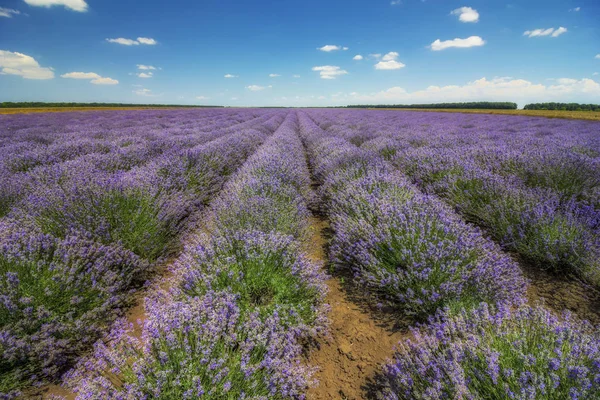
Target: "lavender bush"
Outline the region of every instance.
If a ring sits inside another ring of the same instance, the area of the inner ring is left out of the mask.
[[[71,379],[79,380],[78,398],[93,399],[216,399],[285,399],[301,397],[310,377],[310,371],[298,362],[301,349],[296,339],[295,329],[284,328],[276,313],[265,319],[251,313],[243,315],[237,303],[236,296],[225,292],[208,292],[201,297],[187,298],[183,301],[154,301],[146,303],[148,318],[143,327],[142,338],[136,339],[123,327],[112,334],[110,348],[101,342],[96,343],[94,361],[86,363],[83,369],[72,375]]]
[[[360,149],[340,136],[331,138],[304,115],[300,117],[302,130],[313,161],[316,175],[322,182],[322,189],[335,234],[331,249],[333,261],[352,269],[357,281],[409,313],[421,318],[431,314],[440,307],[478,304],[482,300],[523,302],[525,283],[516,264],[478,231],[466,224],[451,210],[432,197],[423,195],[408,182],[400,178],[386,162],[375,154]]]
[[[559,318],[540,308],[525,307],[514,310],[509,306],[501,305],[496,308],[484,304],[476,309],[449,318],[442,315],[431,320],[429,325],[413,331],[414,339],[400,343],[394,361],[385,367],[386,388],[382,393],[382,398],[391,399],[593,399],[600,397],[600,337],[597,330],[588,324],[573,319],[567,314]]]

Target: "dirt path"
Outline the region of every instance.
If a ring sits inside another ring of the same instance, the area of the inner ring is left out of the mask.
[[[329,291],[326,301],[331,306],[330,317],[329,338],[320,338],[317,348],[309,354],[308,363],[319,368],[314,377],[320,382],[318,386],[309,390],[306,397],[310,400],[342,399],[355,400],[367,398],[366,388],[383,363],[393,356],[393,349],[400,340],[407,337],[407,333],[395,331],[392,327],[373,318],[372,314],[351,300],[338,276],[327,280]],[[329,226],[327,221],[314,218],[312,224],[314,229],[309,256],[316,262],[327,264],[326,248],[327,244],[325,233]]]
[[[565,310],[569,311],[575,316],[581,319],[587,320],[594,325],[600,325],[600,291],[598,288],[572,277],[558,276],[522,262],[521,265],[523,273],[531,281],[527,291],[527,295],[530,305],[541,303],[559,316]]]

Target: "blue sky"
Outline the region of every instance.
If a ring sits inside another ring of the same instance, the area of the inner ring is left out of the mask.
[[[277,105],[295,106],[488,100],[497,101],[557,101],[600,102],[600,3],[596,0],[457,1],[447,0],[306,0],[302,2],[283,0],[120,1],[106,0],[0,0],[0,101],[57,101],[207,104],[250,106]]]

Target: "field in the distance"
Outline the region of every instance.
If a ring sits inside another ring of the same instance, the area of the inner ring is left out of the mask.
[[[551,118],[574,119],[589,120],[600,121],[600,112],[590,111],[571,111],[549,110],[491,110],[463,109],[380,109],[378,110],[397,111],[438,112],[464,113],[485,114],[510,115],[537,116]],[[67,107],[63,108],[57,107],[35,108],[0,108],[0,115],[5,114],[21,114],[34,113],[57,112],[97,111],[132,110],[167,109],[177,109],[178,107],[169,108],[165,107],[156,108],[143,106],[145,107]]]

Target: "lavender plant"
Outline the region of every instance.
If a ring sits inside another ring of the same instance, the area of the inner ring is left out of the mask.
[[[600,338],[597,330],[587,323],[572,319],[567,313],[560,318],[539,307],[524,307],[517,309],[504,305],[493,307],[483,304],[476,309],[450,317],[439,315],[431,320],[429,324],[413,331],[414,339],[400,343],[394,360],[384,368],[386,384],[381,397],[385,399],[479,399],[594,399],[600,397]]]
[[[408,313],[422,319],[444,306],[471,306],[482,301],[513,301],[518,304],[523,301],[525,282],[515,263],[477,230],[464,223],[457,215],[434,198],[422,195],[415,187],[399,177],[385,161],[376,155],[358,148],[341,137],[331,138],[305,116],[300,116],[302,131],[313,160],[315,173],[322,181],[322,189],[335,234],[331,250],[333,261],[353,271],[357,283],[365,285],[374,293],[391,302]]]

